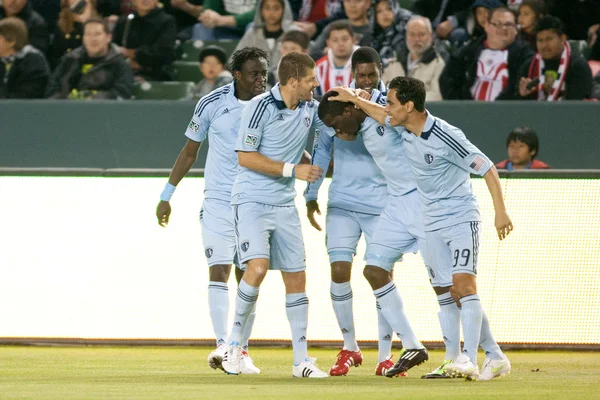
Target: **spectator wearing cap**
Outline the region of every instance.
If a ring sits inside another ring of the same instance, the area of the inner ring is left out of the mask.
[[[485,27],[488,23],[490,11],[502,6],[501,0],[476,0],[471,7],[472,12],[466,23],[466,29],[472,42],[486,36]]]
[[[541,161],[535,159],[539,151],[539,142],[538,137],[534,130],[528,127],[517,127],[507,136],[506,144],[509,158],[496,164],[497,169],[505,169],[509,171],[527,169],[550,169],[549,165]]]
[[[28,33],[28,43],[39,50],[43,53],[47,52],[49,44],[49,33],[47,25],[43,17],[36,12],[28,2],[27,0],[3,0],[0,4],[0,19],[7,17],[16,17],[25,22]]]
[[[531,62],[522,66],[518,88],[521,99],[544,101],[581,100],[590,97],[592,86],[592,74],[587,62],[582,56],[572,51],[563,30],[562,22],[558,18],[551,16],[545,16],[536,25],[537,52]]]
[[[227,57],[224,50],[218,46],[208,46],[199,53],[199,68],[203,75],[203,79],[199,82],[197,84],[192,91],[193,100],[198,100],[212,91],[233,81],[233,76],[226,68]]]
[[[543,0],[525,0],[519,5],[518,12],[519,39],[530,44],[535,51],[536,48],[535,27],[538,21],[547,14],[547,8]]]

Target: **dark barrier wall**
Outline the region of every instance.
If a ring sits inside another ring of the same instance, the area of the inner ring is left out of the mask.
[[[31,167],[170,168],[186,140],[183,134],[193,112],[194,104],[189,102],[90,102],[13,101],[0,103],[0,167]],[[427,108],[434,114],[461,128],[470,140],[496,162],[506,158],[505,136],[516,126],[526,125],[535,129],[540,137],[540,159],[557,168],[587,169],[600,168],[600,104],[574,102],[552,104],[513,102],[479,103],[469,102],[431,103]],[[203,146],[196,167],[203,167],[207,146]]]

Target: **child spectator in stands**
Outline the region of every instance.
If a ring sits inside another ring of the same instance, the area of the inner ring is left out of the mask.
[[[290,30],[283,34],[280,41],[279,46],[280,58],[291,52],[308,53],[308,49],[310,41],[309,37],[302,31],[296,30]],[[269,64],[268,87],[272,87],[279,81],[277,73],[278,63],[274,64]]]
[[[47,53],[49,42],[49,34],[46,22],[32,7],[27,0],[3,0],[0,4],[0,19],[7,17],[16,17],[25,22],[28,33],[28,43],[39,50],[43,53]]]
[[[121,16],[113,32],[113,40],[120,48],[121,53],[127,58],[133,70],[137,80],[153,80],[160,81],[169,79],[167,68],[174,60],[174,50],[176,31],[176,23],[173,17],[165,12],[162,6],[158,4],[158,0],[133,0],[136,12],[127,16]]]
[[[59,99],[85,100],[90,99],[128,99],[132,96],[133,82],[133,75],[132,70],[117,46],[111,43],[112,37],[105,22],[101,19],[91,18],[83,24],[83,45],[64,56],[61,62],[51,76],[46,95],[50,98]]]
[[[54,69],[60,62],[63,56],[82,45],[83,25],[87,20],[98,17],[96,9],[96,0],[61,0],[61,9],[50,49],[48,58],[51,68]]]
[[[519,94],[522,99],[545,101],[578,100],[589,98],[592,86],[592,75],[586,60],[580,55],[572,52],[563,29],[562,23],[558,18],[551,16],[544,16],[536,26],[537,52],[531,62],[523,65],[520,76],[519,89]]]
[[[193,26],[192,39],[197,40],[211,40],[228,39],[239,40],[243,35],[246,29],[247,25],[251,23],[254,18],[256,5],[256,0],[205,0],[203,4],[204,8],[198,19],[199,23]]]
[[[475,42],[486,35],[485,28],[489,19],[489,14],[491,10],[501,7],[502,3],[498,0],[476,0],[471,7],[472,12],[466,23],[466,29],[469,35],[469,40]]]
[[[226,69],[227,58],[225,52],[221,47],[215,46],[208,46],[199,53],[199,67],[202,73],[203,78],[194,88],[192,92],[193,99],[196,101],[216,89],[232,82],[233,78],[232,74]]]
[[[508,152],[508,159],[496,164],[497,169],[505,169],[509,171],[527,169],[548,169],[551,167],[543,162],[535,159],[539,151],[539,141],[535,132],[530,127],[517,127],[508,135],[506,143]]]
[[[518,11],[519,37],[521,40],[531,44],[532,47],[535,51],[536,47],[535,27],[538,21],[547,14],[547,9],[543,0],[524,0],[520,5]]]
[[[43,54],[32,46],[27,44],[27,27],[23,21],[15,17],[8,17],[0,20],[0,99],[7,98],[43,98],[50,71]]]
[[[371,45],[379,54],[385,71],[389,62],[398,58],[397,50],[406,46],[406,26],[412,15],[411,12],[400,7],[396,0],[378,0],[375,4],[375,9],[370,14],[370,24],[373,34]]]
[[[352,72],[351,59],[353,52],[359,47],[354,45],[354,38],[352,28],[349,22],[343,20],[334,22],[328,27],[327,45],[328,53],[316,62],[316,68],[317,80],[320,85],[316,90],[317,95],[322,96],[330,89],[337,86],[348,86],[352,80]]]

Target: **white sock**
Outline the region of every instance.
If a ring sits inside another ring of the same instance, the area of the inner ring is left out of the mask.
[[[376,302],[377,315],[378,321],[378,364],[384,361],[391,356],[392,341],[393,331],[390,325],[382,314],[380,304]]]
[[[286,314],[291,327],[293,352],[294,356],[294,365],[298,365],[303,362],[308,358],[307,345],[307,334],[308,312],[309,301],[305,293],[300,293],[286,294]]]
[[[393,281],[383,287],[374,291],[375,296],[377,301],[381,307],[381,312],[389,324],[396,333],[402,342],[405,349],[420,349],[425,348],[416,337],[404,312],[401,298]]]
[[[208,294],[209,310],[214,332],[216,338],[217,346],[224,344],[226,344],[227,336],[227,330],[229,307],[229,299],[227,283],[223,282],[210,281],[208,287]]]
[[[332,281],[330,284],[330,293],[333,307],[336,318],[344,339],[344,349],[351,351],[358,351],[359,349],[355,335],[355,328],[353,318],[353,294],[350,282],[336,283]]]
[[[463,353],[467,355],[476,366],[477,364],[477,353],[480,341],[483,315],[484,314],[479,297],[476,293],[472,295],[465,296],[460,299],[461,307],[461,320],[463,328],[464,345],[463,349]]]
[[[248,345],[249,339],[251,335],[252,330],[256,316],[256,304],[255,304],[250,313],[246,321],[246,323],[244,327],[242,340],[241,345],[243,350],[247,351],[248,349]]]
[[[228,340],[229,344],[240,345],[243,339],[244,328],[250,314],[255,307],[259,292],[259,287],[253,287],[249,285],[242,279],[239,284],[237,293],[235,314],[231,333]]]
[[[446,351],[445,360],[456,360],[460,353],[460,311],[456,303],[449,292],[438,296],[437,297],[440,308],[438,315]]]
[[[482,325],[481,329],[480,344],[486,355],[486,356],[492,360],[500,360],[504,359],[504,355],[502,351],[497,343],[494,338],[491,331],[488,318],[485,312],[483,312]]]

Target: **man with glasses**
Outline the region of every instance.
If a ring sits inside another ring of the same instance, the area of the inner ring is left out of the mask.
[[[452,55],[445,68],[440,79],[440,88],[444,99],[457,99],[487,101],[515,99],[517,94],[520,69],[522,65],[533,57],[533,51],[528,44],[517,39],[517,27],[515,14],[507,8],[501,7],[491,11],[485,28],[486,36],[465,46]]]

